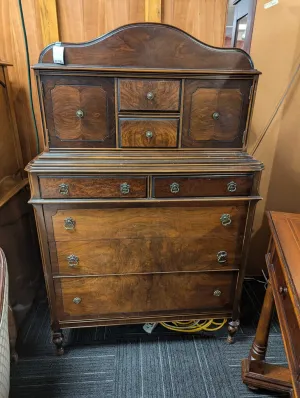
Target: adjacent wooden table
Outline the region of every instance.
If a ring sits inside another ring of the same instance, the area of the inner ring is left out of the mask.
[[[256,334],[248,359],[242,360],[242,376],[244,383],[250,387],[270,389],[279,392],[288,392],[294,398],[300,397],[300,214],[269,212],[268,216],[271,235],[268,251],[266,255],[266,261],[269,273],[269,283],[266,293]],[[276,365],[272,365],[265,362],[265,357],[267,348],[270,325],[274,306],[275,302],[283,338],[284,345],[288,361],[288,368]]]

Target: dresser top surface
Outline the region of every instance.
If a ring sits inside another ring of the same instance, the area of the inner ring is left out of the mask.
[[[269,212],[268,215],[270,227],[277,246],[280,252],[279,254],[286,272],[291,287],[296,295],[299,310],[300,312],[300,214],[277,212]]]
[[[244,152],[238,151],[204,151],[186,150],[182,151],[178,150],[147,150],[142,153],[135,150],[112,150],[108,151],[102,150],[67,150],[63,151],[58,151],[44,152],[39,155],[28,164],[26,170],[30,172],[47,173],[51,172],[92,173],[104,172],[107,173],[145,173],[149,174],[162,173],[232,172],[242,172],[259,171],[263,169],[263,164]]]

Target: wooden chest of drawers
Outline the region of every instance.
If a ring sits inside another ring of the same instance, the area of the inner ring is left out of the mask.
[[[46,149],[27,166],[31,185],[31,202],[35,208],[52,319],[53,339],[62,354],[61,328],[157,321],[230,317],[229,336],[230,342],[239,324],[239,305],[255,206],[259,199],[258,188],[262,165],[245,152],[247,134],[258,75],[248,55],[241,50],[213,49],[174,27],[158,24],[136,24],[123,27],[88,44],[64,44],[65,65],[53,64],[53,44],[42,52],[36,71],[44,126]]]

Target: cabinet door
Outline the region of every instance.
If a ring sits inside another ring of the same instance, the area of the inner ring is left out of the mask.
[[[45,114],[49,138],[49,146],[54,148],[61,147],[65,148],[92,147],[115,147],[115,141],[114,92],[114,79],[87,77],[60,77],[52,76],[42,78],[43,93],[45,109]]]
[[[243,138],[246,128],[249,104],[250,90],[252,84],[252,80],[245,80],[216,79],[212,80],[187,80],[185,84],[183,124],[182,146],[187,147],[220,148],[241,148],[243,145]]]

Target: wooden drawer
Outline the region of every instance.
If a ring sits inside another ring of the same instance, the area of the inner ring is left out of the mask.
[[[171,238],[195,238],[196,231],[201,231],[201,236],[207,236],[213,239],[221,238],[228,240],[237,234],[243,234],[247,212],[247,204],[243,203],[238,205],[217,206],[209,205],[198,207],[139,207],[95,209],[87,209],[49,210],[45,206],[45,218],[50,240],[60,241],[77,240],[122,239]]]
[[[41,197],[44,198],[125,198],[145,198],[147,195],[147,177],[93,177],[86,176],[82,177],[40,177],[40,183]]]
[[[151,148],[168,147],[172,148],[177,147],[179,119],[174,119],[136,118],[119,118],[120,146],[124,148],[129,147],[147,147]]]
[[[45,110],[45,114],[49,136],[49,146],[52,147],[72,148],[115,147],[115,129],[114,106],[114,78],[108,78],[75,76],[69,77],[63,76],[42,76],[43,98]]]
[[[175,111],[179,111],[180,97],[180,80],[165,80],[143,79],[119,79],[119,110],[122,111]]]
[[[208,237],[200,230],[195,232],[195,237],[170,238],[160,237],[133,239],[128,238],[122,239],[103,239],[88,241],[83,240],[50,242],[50,250],[52,261],[52,273],[59,275],[95,275],[162,272],[179,272],[184,271],[238,269],[240,264],[243,234],[233,234],[224,239],[221,233],[215,240],[213,235]]]
[[[222,196],[233,196],[250,195],[253,181],[253,175],[236,175],[220,177],[221,176],[215,176],[206,175],[202,176],[185,176],[163,177],[153,177],[153,196],[158,198],[181,197]]]
[[[187,273],[165,274],[132,275],[78,278],[67,278],[55,279],[55,287],[57,298],[57,303],[61,319],[73,318],[104,317],[108,318],[132,316],[168,314],[199,313],[205,311],[224,311],[232,309],[233,298],[236,282],[237,273],[225,272],[213,272],[209,273]]]
[[[273,261],[273,269],[276,277],[274,278],[275,286],[271,286],[277,291],[274,298],[278,297],[280,301],[279,303],[276,302],[277,313],[280,320],[280,324],[283,325],[282,331],[285,335],[285,341],[288,347],[289,352],[290,364],[298,376],[300,376],[300,328],[292,301],[291,297],[291,293],[287,287],[287,283],[285,279],[277,253],[275,251]]]

